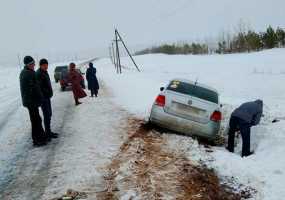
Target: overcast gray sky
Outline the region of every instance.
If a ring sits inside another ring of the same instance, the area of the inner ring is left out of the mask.
[[[0,47],[1,59],[15,56],[17,53],[26,54],[24,53],[50,55],[66,53],[78,53],[93,52],[98,55],[102,55],[107,52],[107,48],[113,36],[113,28],[116,26],[123,35],[129,46],[134,47],[146,46],[166,41],[194,40],[217,36],[224,30],[230,30],[239,23],[240,19],[250,24],[253,29],[262,30],[269,25],[285,27],[285,0],[0,0],[0,20],[1,28]]]

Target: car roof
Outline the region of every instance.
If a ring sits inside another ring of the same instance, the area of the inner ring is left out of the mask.
[[[212,87],[205,84],[200,83],[198,82],[194,82],[194,81],[181,78],[174,78],[176,79],[172,79],[170,82],[174,81],[178,81],[188,83],[190,84],[199,86],[215,92],[218,93],[218,90]]]

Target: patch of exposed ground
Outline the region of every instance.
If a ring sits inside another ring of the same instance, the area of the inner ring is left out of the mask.
[[[128,132],[128,139],[121,147],[119,152],[107,167],[107,172],[104,178],[105,182],[105,187],[102,191],[97,193],[97,198],[101,200],[130,199],[162,199],[217,200],[237,200],[248,197],[243,193],[238,194],[233,192],[229,187],[220,184],[219,179],[214,171],[207,169],[206,167],[196,166],[188,159],[184,156],[170,151],[163,147],[166,143],[161,134],[152,129],[151,125],[145,125],[143,121],[135,119],[129,119]]]

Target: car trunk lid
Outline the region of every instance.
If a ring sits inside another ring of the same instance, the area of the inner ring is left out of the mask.
[[[202,97],[204,96],[196,92],[200,90],[204,90],[204,88],[194,86],[190,84],[177,81],[175,82],[171,82],[169,86],[165,92],[166,98],[166,104],[164,108],[165,112],[169,114],[204,124],[209,122],[212,114],[217,108],[217,103],[209,101],[206,97],[203,99],[196,96]],[[215,101],[216,101],[215,97],[214,99],[209,99]]]

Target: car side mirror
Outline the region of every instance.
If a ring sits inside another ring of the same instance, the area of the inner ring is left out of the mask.
[[[165,88],[164,87],[160,87],[160,91],[162,92]]]
[[[223,106],[223,104],[220,104],[221,109]]]

